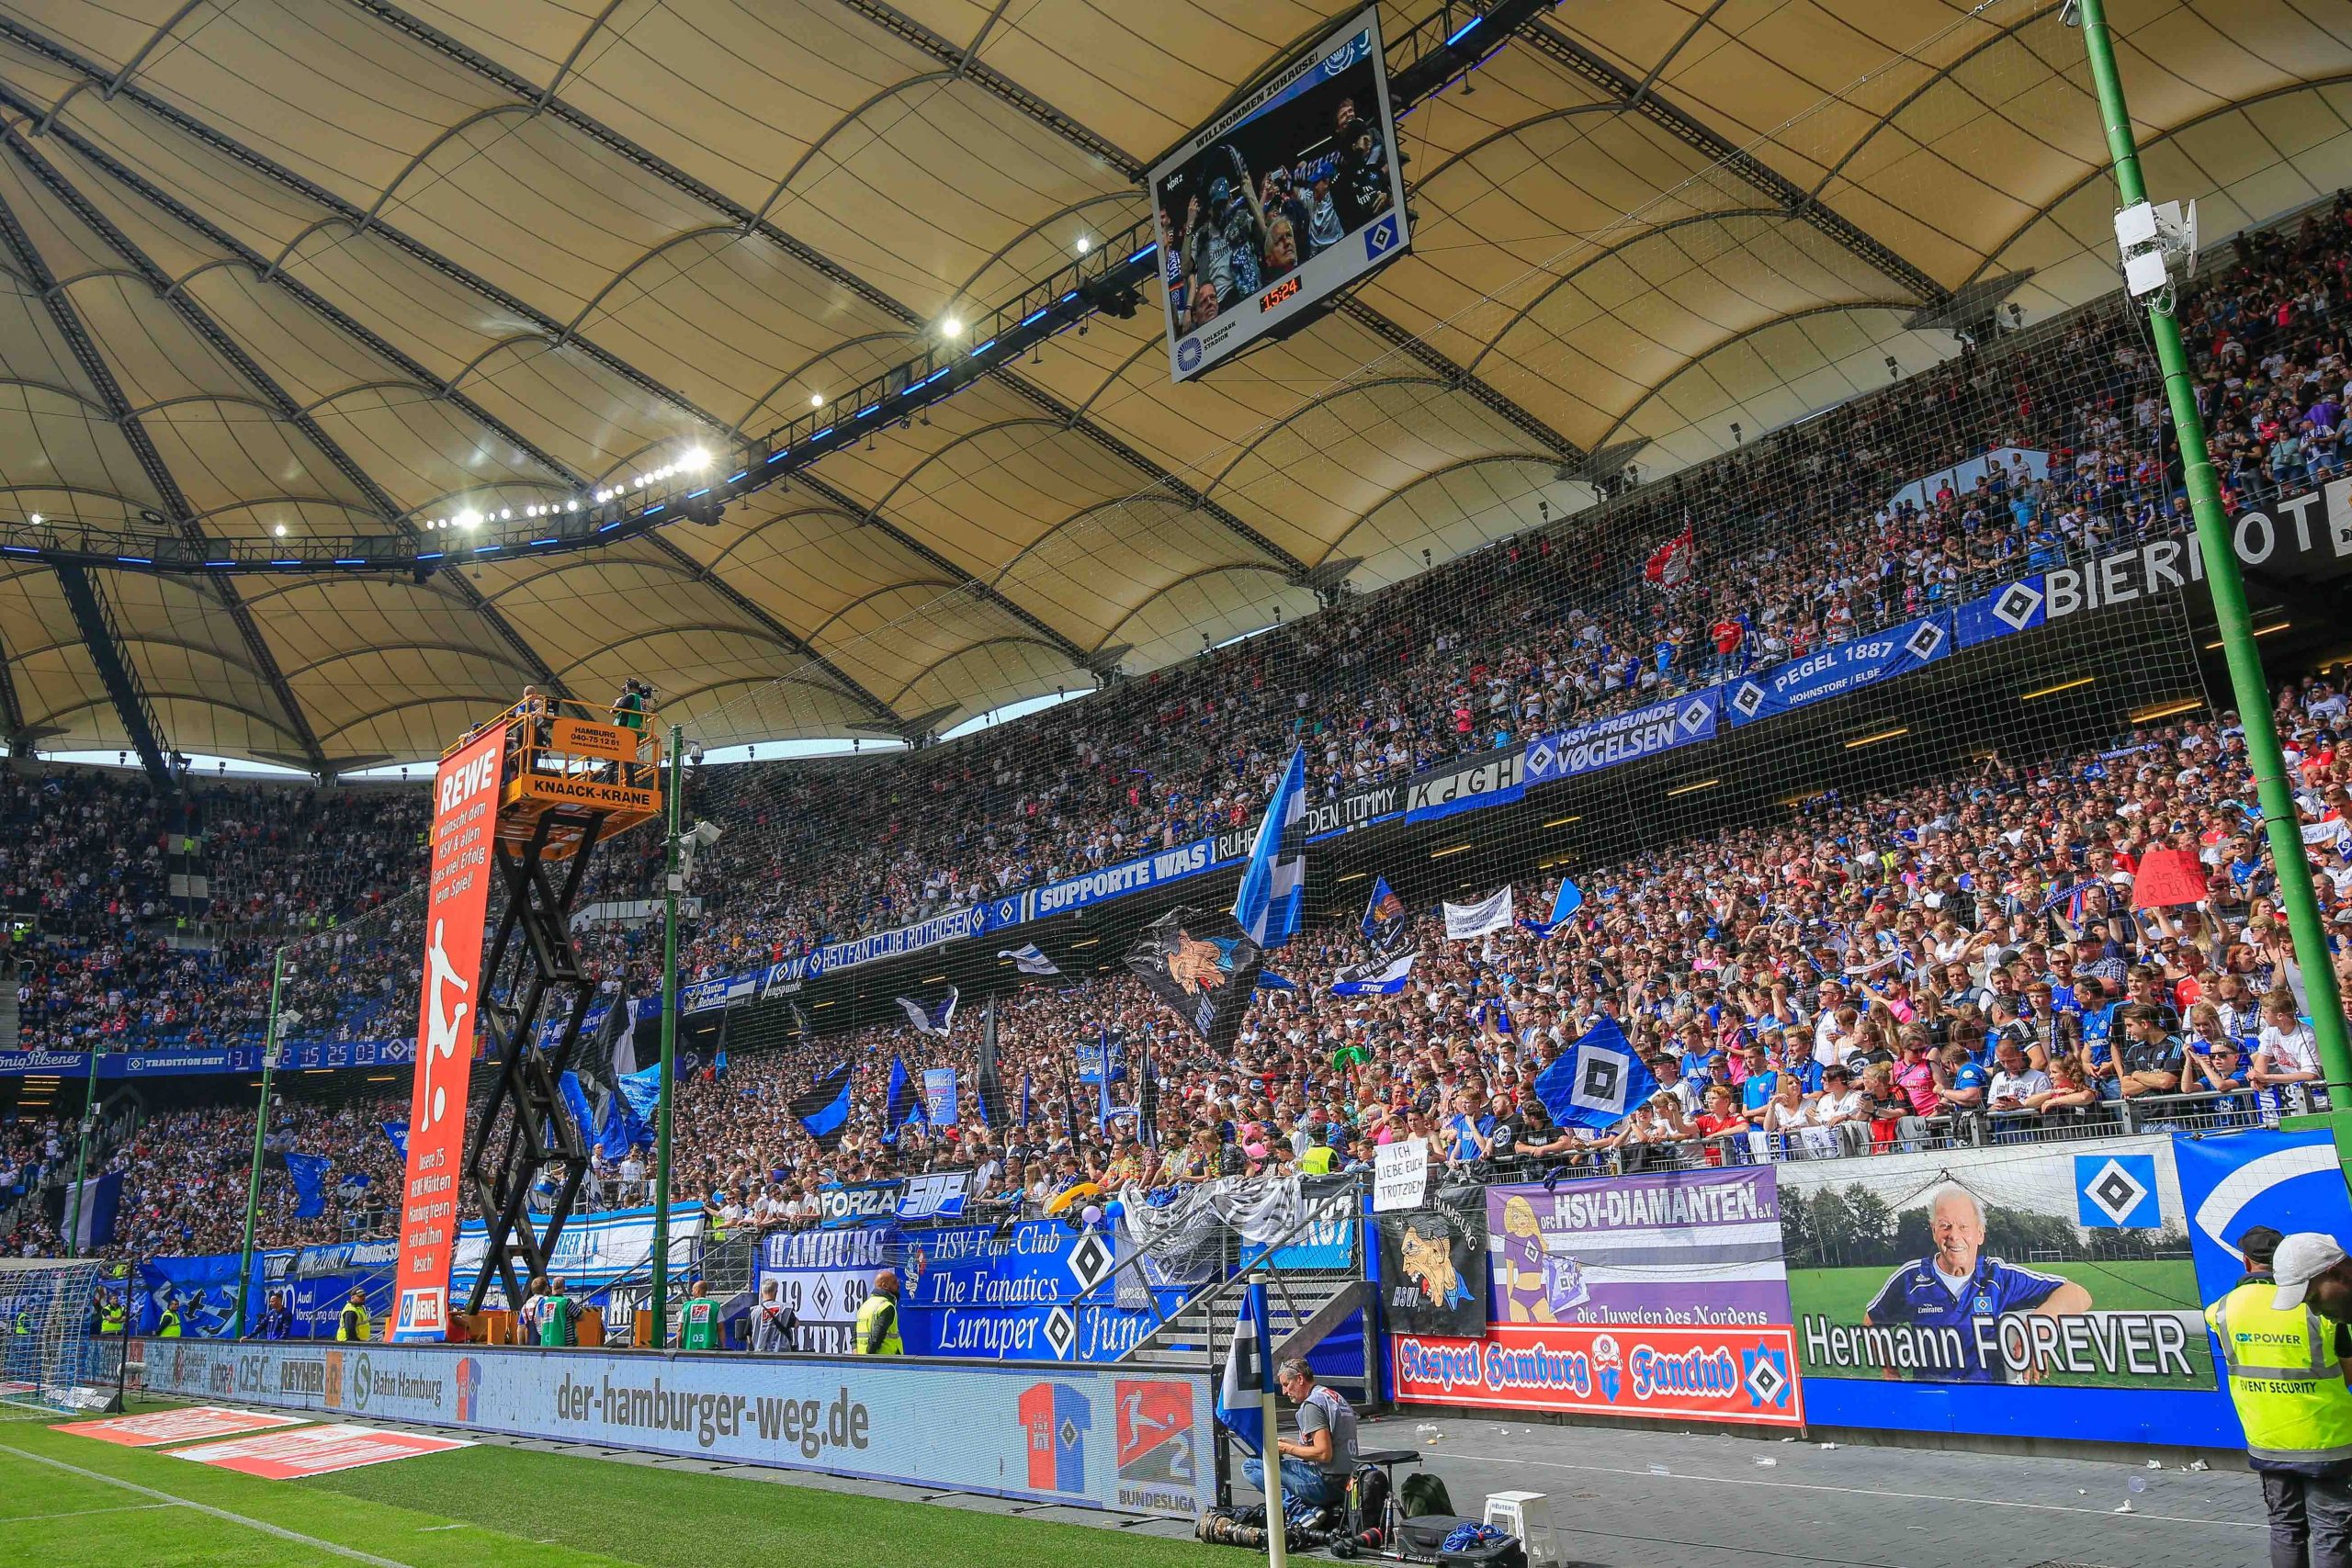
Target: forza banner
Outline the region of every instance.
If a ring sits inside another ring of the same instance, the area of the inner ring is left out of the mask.
[[[1390,1337],[1392,1381],[1396,1402],[1789,1427],[1804,1425],[1803,1391],[1796,1362],[1789,1326],[1690,1328],[1640,1325],[1495,1325],[1480,1339],[1398,1335]]]
[[[502,723],[442,761],[435,788],[424,967],[401,1211],[392,1336],[395,1340],[439,1340],[446,1331],[447,1292],[458,1228],[457,1201],[478,1004],[479,968],[484,933],[505,728]]]

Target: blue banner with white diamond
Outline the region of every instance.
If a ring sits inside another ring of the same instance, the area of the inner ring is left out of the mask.
[[[1721,689],[1732,725],[1741,727],[1854,693],[1903,675],[1949,656],[1955,645],[1950,612],[1920,617],[1874,635],[1838,644],[1757,674],[1739,678]]]
[[[1718,730],[1722,688],[1708,688],[1530,741],[1524,753],[1524,783],[1531,785],[1582,775],[1713,738]]]

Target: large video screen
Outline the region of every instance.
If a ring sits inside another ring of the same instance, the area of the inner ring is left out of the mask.
[[[1152,171],[1173,379],[1188,380],[1290,320],[1308,312],[1332,291],[1403,254],[1409,240],[1376,9],[1367,8],[1192,139]]]

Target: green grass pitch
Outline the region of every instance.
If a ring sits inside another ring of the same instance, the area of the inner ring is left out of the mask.
[[[1193,1542],[723,1476],[484,1445],[297,1482],[265,1481],[172,1458],[168,1450],[129,1450],[28,1422],[0,1422],[0,1563],[55,1568],[265,1568],[369,1562],[402,1568],[537,1568],[540,1564],[693,1568],[751,1561],[774,1568],[835,1568],[847,1560],[922,1564],[924,1568],[1098,1568],[1109,1552],[1125,1568],[1203,1563],[1206,1553]]]

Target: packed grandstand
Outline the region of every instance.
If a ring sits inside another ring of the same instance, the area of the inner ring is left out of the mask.
[[[1561,1166],[1853,1156],[2129,1115],[2259,1119],[2295,1106],[2319,1070],[2233,716],[2196,704],[2168,716],[1853,796],[1827,793],[1574,872],[1587,902],[1564,923],[1449,942],[1430,902],[1411,917],[1412,976],[1396,994],[1334,995],[1336,972],[1376,956],[1352,916],[1308,931],[1273,964],[1295,987],[1261,994],[1227,1057],[1202,1052],[1130,976],[1069,969],[1002,995],[996,1027],[1012,1125],[883,1134],[888,1064],[974,1066],[978,1007],[944,1041],[914,1032],[892,1007],[692,1056],[680,1106],[676,1190],[731,1223],[809,1223],[820,1181],[950,1167],[978,1168],[982,1190],[1036,1201],[1077,1179],[1162,1185],[1295,1168],[1319,1143],[1344,1167],[1394,1139],[1425,1135],[1453,1163]],[[2004,579],[2186,530],[2154,367],[2121,316],[2095,310],[2019,344],[1975,352],[1577,518],[1022,721],[907,753],[693,769],[694,811],[740,827],[698,867],[682,963],[689,979],[732,973],[1253,821],[1293,741],[1321,799],[1787,660],[1966,599]],[[296,1033],[342,1040],[407,1033],[419,976],[415,919],[398,906],[424,874],[425,800],[414,786],[201,784],[165,807],[135,774],[55,766],[0,771],[0,903],[39,933],[13,953],[23,1047],[138,1052],[257,1039],[278,945],[301,944],[288,991]],[[2279,232],[2248,234],[2184,303],[2203,402],[2233,510],[2334,479],[2352,378],[2339,311],[2352,293],[2352,199],[2342,196]],[[407,1091],[387,1075],[379,1089],[282,1100],[270,1112],[261,1235],[273,1245],[384,1233]],[[148,1115],[103,1156],[126,1179],[113,1253],[202,1252],[238,1245],[254,1110],[243,1094]],[[2352,764],[2342,686],[2303,671],[2278,683],[2278,710],[2330,931],[2352,932]],[[1548,1125],[1533,1076],[1602,1017],[1658,1063],[1659,1100],[1606,1135]],[[1110,1032],[1133,1042],[1159,1094],[1149,1147],[1076,1082],[1075,1046]],[[76,1141],[68,1121],[27,1111],[0,1127],[0,1202],[65,1180]],[[658,927],[626,921],[598,927],[582,949],[616,995],[658,992]],[[2150,851],[2188,850],[2208,881],[2202,903],[2156,922],[2133,916],[2132,876]],[[856,1063],[852,1132],[830,1151],[811,1142],[787,1104],[821,1069]],[[656,895],[661,842],[646,834],[608,850],[582,899],[625,903]],[[1890,505],[1904,481],[2002,449],[2051,453],[2045,476],[1996,465],[1973,484]],[[327,1156],[334,1170],[323,1211],[300,1220],[283,1155]],[[647,1158],[598,1159],[592,1201],[641,1201]],[[20,1204],[8,1252],[59,1248],[40,1203]],[[1546,908],[1560,876],[1505,863],[1521,912]],[[204,895],[175,894],[174,840],[202,844]],[[1652,550],[1697,519],[1696,563],[1661,573]]]

